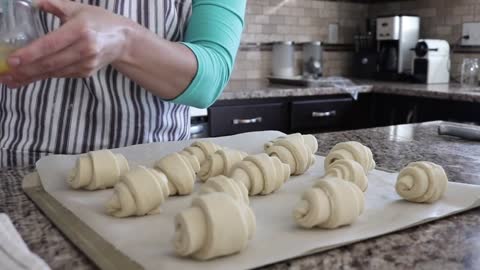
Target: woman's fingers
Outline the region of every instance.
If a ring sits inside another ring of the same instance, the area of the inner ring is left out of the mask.
[[[94,58],[83,61],[80,63],[73,65],[71,65],[63,69],[59,70],[54,73],[50,73],[51,77],[62,78],[87,78],[89,77],[97,71],[99,67],[96,59],[95,60]]]
[[[46,73],[54,73],[58,70],[61,70],[84,59],[87,55],[85,47],[89,46],[81,42],[77,42],[72,45],[53,55],[44,57],[28,65],[22,66],[12,72],[11,75],[13,78],[19,81],[26,81],[32,78],[36,78]]]
[[[44,80],[48,78],[85,78],[89,77],[97,71],[101,66],[97,59],[94,57],[90,57],[92,58],[83,59],[75,63],[54,71],[41,74],[34,77],[31,77],[20,80],[16,79],[13,80],[5,76],[0,77],[1,83],[5,84],[10,88],[17,88],[37,81]]]
[[[40,8],[61,18],[63,23],[58,29],[34,41],[29,45],[14,52],[10,55],[8,62],[10,69],[8,73],[0,75],[10,76],[10,79],[0,77],[0,83],[11,85],[23,85],[31,82],[50,77],[86,77],[119,58],[127,41],[127,33],[126,29],[130,27],[131,22],[123,17],[112,14],[100,8],[65,0],[35,0]]]
[[[60,18],[63,23],[67,18],[73,14],[76,9],[75,7],[75,3],[72,2],[68,0],[37,0],[35,3],[39,8],[48,13],[50,13]]]
[[[93,31],[86,31],[79,34],[77,40],[69,46],[54,54],[45,56],[29,64],[14,68],[7,74],[12,77],[12,84],[18,84],[22,85],[31,82],[50,77],[85,77],[89,76],[109,62],[102,61],[99,55],[102,50],[97,39],[97,34]]]
[[[30,64],[40,59],[60,51],[74,43],[79,37],[79,27],[73,20],[72,22],[68,22],[62,27],[36,40],[29,45],[16,51],[9,56],[8,61],[10,67],[13,68]]]

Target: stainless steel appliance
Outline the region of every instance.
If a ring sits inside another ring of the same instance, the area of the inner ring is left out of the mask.
[[[398,79],[412,74],[412,60],[414,55],[411,50],[416,44],[419,38],[420,18],[417,16],[410,16],[396,15],[398,16],[380,17],[377,18],[378,63],[378,79]]]
[[[414,77],[417,82],[431,84],[436,84],[449,83],[450,77],[450,46],[448,42],[444,40],[437,40],[428,39],[424,40],[419,40],[414,50],[415,52],[415,58],[413,62]]]
[[[208,113],[207,109],[200,109],[194,108],[192,107],[190,111],[191,115],[191,124],[190,131],[191,137],[192,139],[199,138],[204,138],[209,136],[209,132]]]
[[[295,53],[295,46],[294,42],[290,41],[281,41],[273,43],[272,56],[272,76],[277,77],[293,77],[296,75],[296,71],[295,66],[296,68]]]
[[[303,77],[309,79],[317,79],[322,76],[322,43],[319,41],[313,41],[309,42],[302,43],[303,51],[302,57],[303,59]]]

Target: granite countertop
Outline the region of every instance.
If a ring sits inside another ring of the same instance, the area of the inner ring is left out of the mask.
[[[480,257],[477,253],[480,249],[480,208],[395,233],[335,249],[325,252],[271,265],[263,269],[308,269],[312,268],[331,269],[343,268],[388,269],[396,268],[405,269],[480,269]],[[452,137],[437,135],[437,128],[440,122],[428,122],[430,123],[402,125],[315,135],[319,142],[319,154],[327,153],[335,144],[342,141],[355,140],[370,146],[378,166],[386,169],[399,170],[411,161],[426,160],[436,162],[444,167],[451,181],[473,184],[480,184],[480,143],[467,141]],[[63,236],[21,191],[21,181],[24,175],[33,170],[31,166],[0,169],[0,211],[8,214],[32,251],[38,254],[54,269],[95,269],[94,265]],[[3,156],[3,158],[17,159],[11,156]]]
[[[353,82],[357,87],[358,93],[375,93],[394,94],[455,100],[461,101],[480,102],[480,87],[463,87],[459,84],[455,83],[447,84],[419,84],[395,82],[387,82],[367,80],[354,80]],[[218,100],[231,100],[261,98],[268,98],[298,96],[314,96],[323,95],[346,94],[344,90],[334,87],[310,87],[298,86],[276,85],[271,84],[266,80],[232,80]]]

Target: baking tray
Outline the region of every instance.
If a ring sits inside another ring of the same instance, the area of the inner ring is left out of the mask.
[[[300,199],[301,192],[313,184],[313,181],[323,174],[322,157],[317,157],[318,162],[306,175],[292,179],[278,192],[270,196],[251,199],[253,211],[261,210],[262,215],[257,216],[257,227],[261,232],[249,243],[249,247],[240,254],[200,263],[187,259],[181,259],[174,256],[171,244],[167,246],[167,242],[160,239],[151,239],[160,253],[153,256],[162,262],[154,266],[138,259],[138,254],[126,254],[125,247],[106,240],[111,236],[101,234],[98,225],[92,227],[78,217],[78,209],[67,202],[66,207],[57,200],[58,192],[63,192],[59,200],[71,199],[69,191],[52,190],[52,185],[46,192],[38,173],[30,174],[24,179],[23,186],[25,192],[60,230],[101,269],[143,269],[145,265],[150,265],[150,269],[166,268],[193,269],[241,269],[258,267],[281,261],[319,252],[397,231],[478,207],[480,203],[480,187],[454,183],[450,183],[445,197],[437,204],[429,205],[408,203],[401,200],[395,193],[393,186],[395,174],[374,170],[367,194],[367,210],[354,225],[341,228],[333,231],[319,230],[298,230],[302,241],[311,241],[308,245],[300,246],[295,242],[297,231],[291,218],[287,213],[279,219],[279,215],[272,212],[264,206],[272,204],[276,209],[281,207],[278,203],[286,198],[293,204]],[[133,163],[148,165],[156,158],[155,151],[171,152],[176,151],[191,143],[187,141],[135,146],[113,150],[125,155]],[[258,132],[214,139],[221,144],[233,140],[227,147],[238,145],[239,149],[254,153],[262,150],[259,140],[263,142],[267,139],[272,139],[282,134],[278,132]],[[178,205],[184,207],[189,204],[185,200],[189,197],[169,199],[162,208],[164,212],[157,217],[153,216],[123,220],[121,226],[134,226],[156,222],[155,226],[161,225],[161,220],[172,217],[172,207],[179,210]],[[38,166],[50,162],[56,167],[40,170],[41,176],[52,172],[51,179],[55,179],[55,170],[73,165],[76,156],[50,156]],[[276,224],[288,230],[278,238],[275,246],[271,246],[263,234],[269,231],[276,233],[277,228],[272,228]],[[145,245],[138,238],[136,243],[128,238],[121,240],[136,248]],[[375,203],[376,197],[388,197],[386,207],[391,207],[382,210],[383,206]],[[264,259],[258,262],[258,256],[264,256],[265,248],[274,250]],[[104,214],[94,213],[95,219],[107,218]],[[331,239],[327,246],[317,246],[326,239]],[[276,251],[277,245],[280,249],[287,241],[289,248]],[[85,193],[80,197],[86,196],[94,200],[95,194]],[[157,234],[169,236],[156,227]],[[173,229],[173,221],[169,221],[167,225]],[[63,178],[67,173],[66,169],[60,174]],[[107,195],[108,190],[96,195]],[[265,219],[269,220],[267,229],[265,225]],[[386,220],[377,220],[379,215]],[[168,248],[168,253],[159,250]],[[288,235],[292,229],[295,235]],[[397,215],[399,210],[405,215]],[[90,220],[88,224],[96,225]],[[371,232],[372,227],[377,231]],[[292,209],[286,209],[289,213]],[[282,240],[286,236],[290,237]]]
[[[135,270],[139,270],[144,269],[140,265],[122,253],[83,222],[69,210],[62,205],[54,198],[43,189],[38,172],[34,172],[24,177],[22,184],[22,188],[27,195],[41,210],[50,220],[53,224],[63,232],[72,243],[76,246],[101,269],[108,270],[128,269]]]

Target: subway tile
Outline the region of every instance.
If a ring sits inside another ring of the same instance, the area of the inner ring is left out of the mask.
[[[245,30],[242,36],[242,42],[266,42],[284,40],[293,40],[301,42],[315,40],[326,40],[328,36],[328,23],[337,23],[344,18],[340,32],[345,31],[345,33],[338,33],[342,40],[352,40],[348,36],[353,32],[353,28],[364,24],[369,9],[366,4],[335,2],[331,1],[306,0],[248,0],[245,24]],[[271,69],[271,52],[265,51],[242,51],[238,54],[232,78],[240,79],[255,78],[263,78],[269,74]],[[330,69],[332,74],[336,72],[346,72],[351,61],[342,56],[333,56],[333,62]],[[324,64],[328,66],[330,60],[326,56]],[[302,54],[297,52],[297,56]],[[297,61],[301,61],[300,56]]]
[[[453,15],[474,15],[474,7],[470,5],[465,5],[467,6],[459,6],[453,7],[452,11]]]
[[[441,26],[437,27],[437,34],[441,36],[448,36],[452,34],[453,28],[452,26]]]

